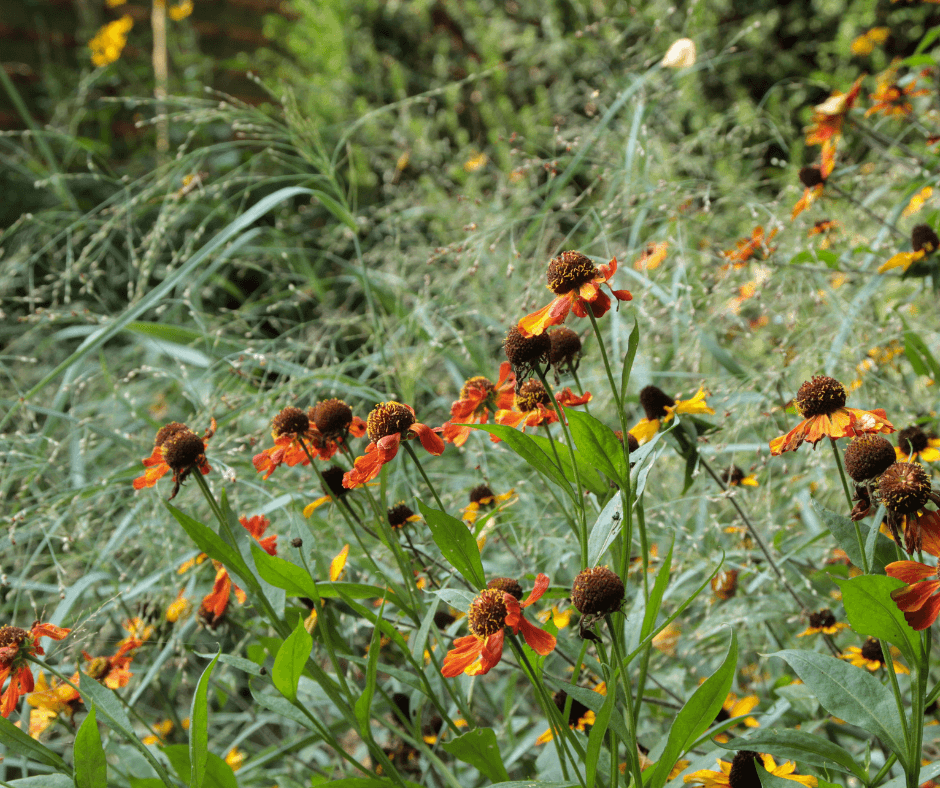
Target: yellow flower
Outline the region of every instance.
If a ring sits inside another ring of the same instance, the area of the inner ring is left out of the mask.
[[[883,44],[887,39],[890,33],[890,29],[886,27],[877,27],[871,29],[862,35],[853,40],[851,47],[852,53],[861,56],[870,55],[876,45]]]
[[[177,597],[168,607],[165,614],[166,620],[171,623],[176,623],[179,619],[184,618],[188,615],[192,607],[191,603],[183,596],[184,591],[181,589]]]
[[[90,41],[88,45],[91,52],[91,58],[94,65],[100,67],[105,66],[118,60],[127,42],[127,36],[133,25],[132,16],[126,15],[119,19],[111,22],[102,27]]]
[[[735,767],[735,774],[741,778],[736,785],[761,785],[754,762],[759,757],[765,770],[774,776],[793,781],[812,788],[816,788],[818,781],[816,777],[795,775],[795,762],[788,761],[778,766],[772,756],[742,749],[735,756],[733,760],[729,762],[718,760],[720,771],[700,770],[684,777],[684,782],[709,788],[731,786],[730,775],[733,767]]]
[[[755,695],[750,695],[739,698],[734,692],[730,692],[716,718],[715,722],[722,722],[730,719],[747,715],[759,704],[759,698]],[[748,715],[743,721],[745,726],[753,728],[760,727],[757,719]],[[731,738],[725,733],[721,733],[714,737],[717,742],[727,742]]]
[[[174,21],[180,21],[192,14],[193,8],[193,4],[192,0],[182,0],[182,1],[173,6],[168,9],[168,16]]]
[[[829,607],[819,611],[811,613],[809,617],[809,624],[808,628],[796,636],[801,637],[817,634],[833,635],[849,626],[846,622],[837,622]]]
[[[162,744],[172,731],[175,726],[171,719],[165,719],[151,727],[154,734],[146,736],[142,740],[144,745]]]
[[[880,642],[874,638],[868,638],[861,647],[855,646],[850,647],[839,657],[848,661],[853,665],[873,672],[885,666],[886,662]],[[901,652],[892,645],[891,654],[896,674],[910,675],[909,669],[898,661]]]
[[[483,168],[488,162],[488,156],[484,153],[477,153],[469,158],[463,165],[464,170],[469,173],[475,172]]]
[[[714,415],[715,411],[707,405],[705,399],[707,393],[702,386],[694,396],[687,400],[675,400],[656,386],[647,386],[640,392],[639,399],[646,416],[629,431],[641,445],[649,441],[659,430],[662,425],[667,423],[674,417],[675,413],[698,414],[707,414]]]
[[[935,462],[940,460],[940,439],[930,437],[917,426],[913,425],[900,431],[898,435],[898,445],[895,450],[898,462]]]
[[[569,727],[573,730],[585,732],[587,728],[594,725],[596,721],[594,712],[572,697],[568,721]],[[561,689],[553,694],[553,701],[563,714],[569,695]],[[535,741],[537,746],[553,740],[553,731],[550,727]],[[600,683],[593,690],[602,695],[606,695],[606,683]]]
[[[676,653],[676,645],[681,634],[681,627],[674,623],[670,623],[652,639],[652,645],[667,656],[674,657]]]
[[[470,503],[463,509],[463,520],[469,525],[473,525],[477,518],[481,508],[496,503],[500,503],[511,499],[514,495],[514,488],[503,494],[497,495],[485,484],[480,484],[471,490],[469,495]]]
[[[908,205],[903,211],[902,216],[907,217],[921,210],[926,202],[930,199],[933,193],[933,187],[927,186],[912,197]]]
[[[226,763],[230,766],[233,772],[238,770],[243,764],[247,757],[246,753],[237,747],[233,747],[226,755],[224,759]]]

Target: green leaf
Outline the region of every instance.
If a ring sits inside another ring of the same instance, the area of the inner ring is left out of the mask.
[[[6,718],[0,716],[0,742],[8,751],[50,767],[63,774],[71,776],[72,770],[59,755],[46,747],[21,730]]]
[[[504,425],[478,425],[471,425],[476,429],[482,430],[494,435],[504,442],[507,446],[537,471],[563,489],[573,499],[573,491],[568,480],[555,462],[553,457],[541,448],[532,437],[514,428]],[[548,444],[544,447],[550,451]]]
[[[229,545],[217,534],[211,529],[202,523],[190,517],[171,504],[165,503],[168,509],[183,529],[196,545],[199,550],[211,558],[219,561],[230,571],[246,583],[257,589],[257,582],[243,558],[233,546]]]
[[[596,721],[589,734],[585,760],[585,777],[587,788],[591,788],[595,785],[597,768],[601,751],[615,704],[616,693],[611,692],[606,696],[600,709],[596,714]]]
[[[334,788],[400,788],[400,784],[389,779],[352,777],[338,780],[330,780],[328,784]],[[412,782],[406,780],[404,785],[410,788],[423,788]]]
[[[634,316],[634,325],[628,340],[628,348],[623,360],[621,372],[620,389],[619,393],[621,406],[623,406],[631,375],[640,337],[638,322]]]
[[[141,753],[156,772],[167,784],[171,784],[171,779],[161,764],[135,734],[124,708],[113,691],[105,687],[84,673],[80,671],[79,686],[80,694],[86,704],[93,703],[96,709],[108,722],[109,727],[120,735]]]
[[[854,522],[846,516],[831,511],[822,506],[816,499],[812,499],[812,505],[815,512],[834,537],[840,548],[844,550],[853,564],[858,567],[864,567]],[[896,560],[893,542],[879,533],[877,540],[871,571],[883,575],[886,564]]]
[[[202,784],[204,788],[238,788],[238,784],[232,768],[220,756],[208,751],[205,766],[205,771]],[[184,744],[163,746],[162,751],[170,761],[176,773],[184,783],[188,780],[192,770],[190,761],[189,748]]]
[[[9,786],[9,788],[74,788],[74,783],[72,779],[62,774],[49,774],[21,778],[13,780],[8,783],[3,783],[4,786]],[[166,788],[161,783],[160,788]]]
[[[454,739],[441,744],[442,749],[462,761],[474,767],[489,780],[495,783],[508,780],[508,774],[503,763],[499,749],[495,732],[489,728],[477,728]]]
[[[656,579],[645,607],[643,626],[640,637],[644,638],[652,631],[660,609],[662,600],[670,578],[671,563],[675,539],[673,535],[669,549],[657,574]]]
[[[465,578],[474,588],[481,589],[486,586],[486,582],[478,545],[472,533],[465,523],[445,513],[430,507],[418,500],[418,506],[436,544],[447,562]]]
[[[910,329],[902,316],[906,329],[904,333],[905,353],[916,373],[929,376],[934,380],[940,380],[940,365],[933,356],[927,345],[919,334]]]
[[[293,631],[283,642],[276,655],[272,671],[272,681],[276,689],[286,698],[292,702],[296,701],[297,691],[299,681],[312,650],[313,639],[303,626],[303,618],[298,615],[298,621]]]
[[[572,437],[581,456],[596,469],[603,473],[611,480],[622,486],[626,477],[623,448],[614,431],[588,413],[568,409],[566,413]]]
[[[377,683],[377,672],[381,638],[381,630],[380,626],[375,626],[371,637],[366,672],[366,686],[354,706],[354,713],[360,727],[360,732],[364,738],[369,735],[370,723],[370,710]],[[384,602],[378,614],[380,621],[384,610]]]
[[[789,664],[829,713],[878,737],[897,755],[900,763],[906,768],[910,763],[902,724],[891,692],[866,670],[851,665],[843,660],[813,652],[801,650],[782,650],[770,655],[782,658]]]
[[[902,613],[890,595],[893,590],[907,586],[904,582],[896,578],[879,575],[864,575],[848,580],[833,578],[842,591],[843,602],[849,622],[854,630],[859,634],[884,640],[898,647],[911,667],[920,664],[920,637],[906,621]]]
[[[922,785],[924,781],[930,780],[940,775],[940,761],[936,761],[921,767],[918,781]],[[906,776],[902,775],[887,782],[882,784],[880,788],[906,788],[907,784]]]
[[[520,781],[511,781],[492,784],[489,788],[573,788],[579,784],[576,782],[563,782],[535,780],[522,780]]]
[[[190,782],[190,788],[202,788],[205,775],[208,756],[208,688],[210,678],[218,659],[218,653],[203,672],[199,680],[192,700],[190,713],[189,750],[191,763]]]
[[[668,780],[669,773],[677,761],[715,720],[731,688],[737,663],[737,642],[735,633],[732,629],[728,651],[725,658],[717,670],[699,686],[676,716],[670,728],[667,741],[662,753],[658,757],[654,772],[648,784],[653,788],[662,788]]]
[[[731,354],[719,345],[716,339],[705,331],[699,332],[699,339],[701,343],[712,355],[716,361],[737,377],[743,380],[748,380],[749,376],[747,372],[735,359]]]
[[[73,746],[75,788],[107,788],[107,764],[95,716],[95,708],[93,704],[77,732]]]
[[[621,496],[617,493],[604,507],[591,529],[588,540],[588,567],[596,566],[610,545],[621,531],[623,521]]]
[[[779,759],[798,761],[825,768],[835,768],[843,772],[855,774],[862,782],[867,784],[868,776],[865,771],[856,761],[852,754],[837,744],[819,736],[794,729],[761,729],[749,733],[744,740],[736,739],[726,743],[718,743],[720,747],[730,750],[737,750],[743,747],[772,755]]]
[[[341,204],[335,199],[324,192],[320,190],[311,190],[311,195],[321,202],[326,209],[336,218],[345,224],[353,233],[357,233],[358,229],[354,218],[347,208]]]
[[[556,685],[576,700],[582,703],[588,708],[596,713],[595,715],[599,714],[605,702],[607,696],[586,687],[567,684]],[[626,727],[625,722],[621,714],[612,714],[609,719],[608,724],[623,741],[630,741],[630,735]]]
[[[557,457],[563,470],[565,478],[574,481],[575,475],[570,452],[567,444],[539,435],[535,435],[530,438],[543,452],[546,456]],[[609,482],[597,473],[594,468],[576,449],[573,453],[582,487],[599,496],[605,496],[609,491]],[[623,452],[618,441],[618,451]],[[569,490],[573,492],[573,488],[569,485]]]
[[[260,577],[268,583],[287,592],[293,596],[317,598],[317,591],[314,581],[303,567],[298,566],[283,558],[269,554],[254,543],[251,547],[256,568]]]

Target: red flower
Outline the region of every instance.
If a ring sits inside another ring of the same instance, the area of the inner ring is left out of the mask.
[[[471,427],[462,425],[475,423],[486,424],[489,416],[490,409],[511,408],[513,399],[513,392],[516,381],[509,362],[503,362],[500,367],[499,381],[494,385],[483,376],[472,377],[466,381],[460,393],[460,398],[451,405],[451,420],[443,424],[442,439],[457,446],[463,446],[471,431]]]
[[[521,608],[527,607],[542,597],[549,585],[549,577],[540,573],[530,594],[521,604],[515,596],[498,588],[487,588],[474,599],[468,612],[470,635],[456,639],[453,648],[445,657],[441,672],[444,677],[454,677],[463,672],[469,675],[483,675],[499,663],[502,655],[506,626],[510,627],[514,635],[521,630],[526,643],[540,655],[547,655],[555,648],[556,638],[528,621],[522,615]]]
[[[392,460],[397,454],[401,441],[417,437],[425,450],[434,456],[442,454],[445,448],[445,443],[437,433],[440,429],[436,430],[416,421],[415,412],[410,406],[393,401],[389,401],[376,406],[369,415],[367,421],[367,432],[371,441],[366,448],[366,455],[355,458],[354,467],[343,476],[343,486],[349,490],[370,481],[378,476],[383,465]]]
[[[553,259],[548,266],[548,287],[556,294],[556,298],[544,308],[521,319],[517,327],[524,336],[541,335],[548,327],[562,323],[572,309],[577,316],[586,317],[585,305],[589,305],[595,318],[603,316],[611,306],[610,298],[600,290],[600,286],[606,284],[617,270],[617,261],[614,257],[608,265],[595,266],[591,260],[580,252],[568,251]],[[619,301],[632,301],[632,295],[628,290],[610,290]]]
[[[123,641],[115,654],[110,657],[94,657],[85,651],[82,652],[84,658],[88,663],[84,672],[92,678],[110,689],[116,689],[126,686],[132,676],[129,666],[133,659],[133,652],[144,643],[140,640],[130,638]],[[72,682],[77,684],[79,678],[76,674]]]
[[[541,382],[536,380],[529,380],[516,390],[512,409],[506,408],[498,410],[495,417],[496,423],[514,427],[523,426],[523,432],[526,426],[538,426],[558,422],[558,415],[551,406],[551,398]],[[559,407],[567,407],[585,404],[593,396],[588,392],[580,396],[574,394],[568,386],[555,397]]]
[[[205,450],[216,429],[216,420],[212,418],[210,428],[205,431],[204,436],[200,438],[182,423],[174,422],[166,425],[158,431],[151,456],[142,461],[147,470],[144,475],[135,479],[132,484],[135,490],[151,487],[168,472],[172,470],[174,486],[169,498],[173,499],[178,492],[181,484],[196,467],[204,476],[211,471],[205,456]]]
[[[40,637],[50,637],[56,640],[62,640],[71,630],[48,624],[42,624],[36,621],[29,632],[18,627],[8,626],[0,627],[0,687],[9,677],[10,681],[0,700],[0,715],[7,718],[15,708],[20,696],[34,690],[34,679],[27,657],[44,655],[44,651],[38,642]]]

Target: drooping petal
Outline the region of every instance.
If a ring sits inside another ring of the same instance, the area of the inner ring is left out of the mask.
[[[885,568],[886,574],[901,580],[910,585],[926,579],[932,576],[936,576],[936,568],[919,562],[907,560],[903,560],[890,563]]]
[[[303,510],[303,516],[308,519],[316,509],[323,505],[332,501],[331,495],[324,495],[307,505]]]
[[[485,639],[480,656],[480,666],[471,666],[471,670],[467,670],[469,675],[483,675],[487,673],[498,664],[502,656],[505,633],[505,629],[500,629]]]
[[[333,582],[337,581],[340,577],[345,567],[349,551],[349,544],[345,544],[341,551],[331,561],[329,573],[330,579]]]
[[[540,599],[544,595],[550,584],[550,580],[548,576],[543,573],[539,573],[536,578],[535,583],[532,590],[525,600],[521,604],[522,609],[527,607]]]
[[[31,629],[31,633],[35,638],[42,637],[49,637],[55,640],[62,640],[70,633],[71,629],[59,627],[48,623],[36,623]]]
[[[904,611],[904,617],[908,624],[916,631],[921,631],[931,626],[937,618],[940,613],[940,596],[934,596],[927,600],[917,611]]]
[[[634,427],[629,430],[629,433],[634,436],[639,444],[643,445],[653,438],[660,429],[660,420],[656,419],[649,419],[643,418]]]
[[[464,672],[479,658],[483,648],[483,640],[473,635],[468,635],[455,640],[453,649],[448,652],[445,656],[441,672],[444,677],[452,678]]]
[[[546,306],[536,312],[526,316],[519,321],[518,328],[524,337],[529,337],[542,334],[548,327],[561,324],[566,318],[577,295],[575,291],[558,296]]]
[[[544,656],[552,652],[556,645],[556,637],[536,626],[523,617],[520,620],[520,629],[527,644],[539,655]]]
[[[426,425],[416,421],[409,429],[417,435],[423,448],[431,454],[437,456],[443,453],[445,449],[445,443],[436,431]]]

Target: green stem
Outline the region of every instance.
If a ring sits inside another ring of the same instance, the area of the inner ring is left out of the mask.
[[[836,465],[838,469],[847,504],[850,511],[853,509],[852,498],[850,491],[841,456],[840,456],[834,439],[831,436],[829,439],[832,449]],[[859,523],[853,520],[859,550],[863,566],[864,573],[868,575],[870,571],[864,542]]]
[[[410,443],[403,441],[403,445],[409,455],[415,464],[419,472],[434,498],[439,510],[442,512],[446,511],[444,506],[433,485],[425,472],[421,463]]]
[[[627,667],[619,640],[620,632],[614,627],[611,614],[606,614],[605,619],[611,639],[617,669],[610,671],[610,678],[613,682],[613,686],[608,682],[608,693],[617,691],[618,679],[623,678],[623,693],[627,707],[624,719],[631,739],[625,743],[634,787],[643,785],[638,755],[636,730],[639,708],[634,710],[633,698],[630,690],[629,679],[623,674]],[[598,648],[603,657],[605,663],[607,662],[602,643],[598,643]]]

